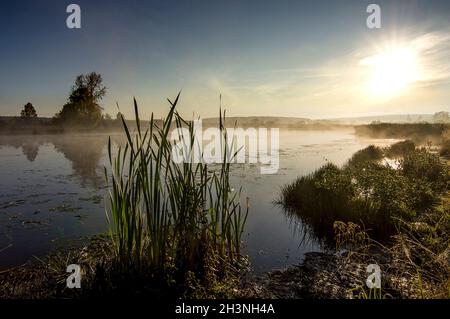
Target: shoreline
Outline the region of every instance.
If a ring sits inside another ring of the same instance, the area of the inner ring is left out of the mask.
[[[254,276],[245,258],[227,268],[231,274],[218,279],[212,287],[202,287],[196,283],[178,282],[169,289],[161,284],[161,279],[150,273],[130,278],[123,278],[111,285],[108,281],[110,270],[115,271],[114,261],[111,251],[111,239],[104,234],[88,237],[88,243],[75,248],[67,247],[31,261],[22,266],[0,271],[0,299],[22,298],[31,299],[66,298],[97,298],[105,293],[117,296],[128,295],[130,288],[138,295],[159,297],[175,296],[180,287],[185,290],[186,283],[192,294],[183,298],[196,298],[196,292],[214,298],[226,297],[231,298],[297,299],[370,299],[365,284],[368,274],[365,268],[370,264],[378,264],[382,272],[382,286],[379,297],[399,299],[434,298],[450,298],[450,243],[445,236],[445,248],[433,253],[421,240],[415,240],[415,234],[426,234],[434,229],[436,219],[447,218],[450,207],[450,192],[442,194],[440,206],[426,213],[421,219],[407,222],[404,226],[412,231],[403,230],[393,235],[391,244],[387,247],[372,240],[353,249],[334,253],[324,252],[307,252],[302,263],[282,269],[269,271],[260,276]],[[66,267],[72,263],[81,264],[85,269],[83,276],[87,281],[87,290],[69,289],[65,286],[68,275]],[[450,167],[450,161],[441,157],[442,161]],[[131,288],[126,284],[128,279],[132,280]],[[425,262],[420,266],[420,259]],[[125,284],[125,291],[120,284]]]
[[[403,268],[399,260],[390,265],[392,257],[380,252],[370,255],[364,252],[347,251],[343,253],[307,252],[303,261],[299,264],[276,270],[269,271],[258,276],[254,276],[249,269],[245,269],[240,279],[240,287],[232,286],[232,299],[364,299],[361,294],[366,291],[365,284],[368,274],[366,270],[367,265],[374,263],[380,264],[382,272],[382,299],[400,299],[449,298],[442,294],[442,289],[424,280],[419,288],[417,278]],[[71,259],[77,256],[81,256],[85,262],[90,259],[90,267],[104,263],[102,252],[105,242],[101,243],[96,242],[93,247],[91,243],[77,250],[70,250],[66,253],[54,252],[42,259],[38,258],[23,265],[6,270],[0,271],[0,299],[49,299],[72,298],[79,299],[104,297],[101,289],[97,291],[72,289],[65,288],[65,280],[69,275],[62,267],[61,261]],[[165,298],[172,295],[163,288],[156,287],[138,292],[136,296],[148,296]],[[107,295],[121,296],[122,287],[116,287],[118,294],[111,291]],[[92,280],[92,274],[82,274]],[[55,267],[58,263],[61,267],[58,272]],[[181,299],[191,299],[191,297]]]

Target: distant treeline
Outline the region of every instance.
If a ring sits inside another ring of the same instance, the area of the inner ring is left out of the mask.
[[[78,75],[75,80],[66,103],[62,107],[62,109],[51,118],[39,118],[36,109],[32,103],[28,102],[20,112],[20,117],[6,117],[0,118],[0,133],[27,134],[35,134],[62,133],[68,131],[99,131],[121,128],[123,116],[120,110],[114,120],[110,114],[103,114],[103,109],[99,104],[106,93],[106,88],[103,84],[103,80],[101,75],[92,71],[91,73]]]
[[[304,118],[291,117],[253,116],[247,117],[225,117],[225,126],[230,128],[236,126],[243,128],[248,128],[252,127],[256,128],[260,127],[267,128],[300,129],[311,130],[319,130],[336,129],[350,126],[347,125],[326,120],[315,120]],[[202,121],[203,127],[217,127],[219,124],[219,118],[207,118]]]
[[[389,123],[376,123],[361,125],[347,125],[334,123],[325,121],[305,120],[298,118],[286,119],[280,118],[262,117],[259,121],[257,117],[231,117],[226,119],[225,124],[226,127],[233,127],[236,125],[243,128],[252,127],[276,127],[286,129],[312,129],[317,130],[338,129],[354,127],[357,135],[375,138],[403,138],[411,139],[418,143],[423,143],[429,141],[436,141],[450,132],[450,124],[432,123],[407,123],[403,124]],[[4,117],[0,116],[0,134],[52,134],[70,132],[86,132],[121,131],[123,127],[121,119],[101,119],[91,123],[81,122],[63,122],[55,118],[51,118],[37,117],[33,118],[13,117]],[[203,120],[203,128],[216,127],[219,123],[219,119],[210,118]],[[135,124],[134,120],[124,120],[131,129],[135,129]],[[147,125],[147,121],[142,121],[142,125]]]
[[[77,124],[73,123],[64,123],[54,119],[55,118],[38,118],[40,117],[32,118],[10,117],[0,117],[0,134],[56,134],[76,132],[100,132],[121,131],[123,127],[122,121],[118,120],[102,119],[91,125],[87,125],[82,123]],[[134,128],[134,121],[125,120],[130,127],[130,128]],[[145,125],[145,121],[143,121],[143,125]]]
[[[410,123],[406,124],[384,123],[376,123],[372,124],[355,126],[355,133],[360,136],[365,136],[373,138],[405,138],[413,140],[419,143],[432,142],[441,142],[450,130],[450,124],[428,123]]]
[[[4,134],[6,133],[17,134],[30,134],[61,133],[64,131],[63,127],[55,124],[52,118],[39,118],[37,117],[33,118],[11,117],[0,117],[0,132]]]

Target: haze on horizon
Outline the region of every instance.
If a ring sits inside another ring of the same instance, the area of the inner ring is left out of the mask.
[[[17,115],[25,103],[32,102],[40,116],[53,116],[65,102],[76,75],[93,71],[102,74],[109,91],[102,103],[105,112],[116,115],[116,101],[126,117],[132,118],[132,96],[136,97],[145,118],[153,112],[159,117],[167,111],[166,97],[173,97],[182,89],[180,112],[186,116],[196,114],[206,117],[218,116],[219,94],[229,116],[284,116],[316,118],[332,118],[389,114],[404,114],[431,113],[450,110],[450,1],[403,0],[395,1],[324,1],[320,4],[309,1],[98,1],[24,1],[3,3],[0,12],[0,70],[0,115]],[[83,28],[70,30],[66,26],[66,6],[72,2],[81,6]],[[381,5],[382,28],[377,30],[366,28],[367,7],[371,2]]]

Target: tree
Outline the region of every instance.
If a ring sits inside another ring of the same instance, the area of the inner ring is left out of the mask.
[[[102,108],[99,103],[106,93],[106,88],[103,84],[103,80],[101,75],[94,72],[90,73],[91,74],[77,76],[73,87],[72,87],[68,101],[63,107],[63,108],[57,116],[60,120],[81,123],[88,123],[97,122],[102,119]]]
[[[24,107],[20,114],[21,118],[36,118],[37,116],[36,110],[30,102],[28,102]]]
[[[442,111],[434,114],[433,117],[434,122],[443,123],[449,122],[450,120],[450,116],[449,112]]]

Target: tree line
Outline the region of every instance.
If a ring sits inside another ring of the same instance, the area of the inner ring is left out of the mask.
[[[107,88],[103,83],[103,79],[101,75],[92,71],[91,73],[78,75],[73,86],[72,87],[67,101],[59,112],[55,114],[53,118],[56,123],[73,124],[95,124],[103,120],[112,120],[112,117],[108,114],[103,114],[103,109],[100,105],[100,102],[107,92]],[[35,108],[29,101],[23,108],[20,113],[20,117],[24,119],[30,119],[37,118],[37,113]],[[118,112],[116,116],[116,120],[120,120],[123,116],[121,112]]]

